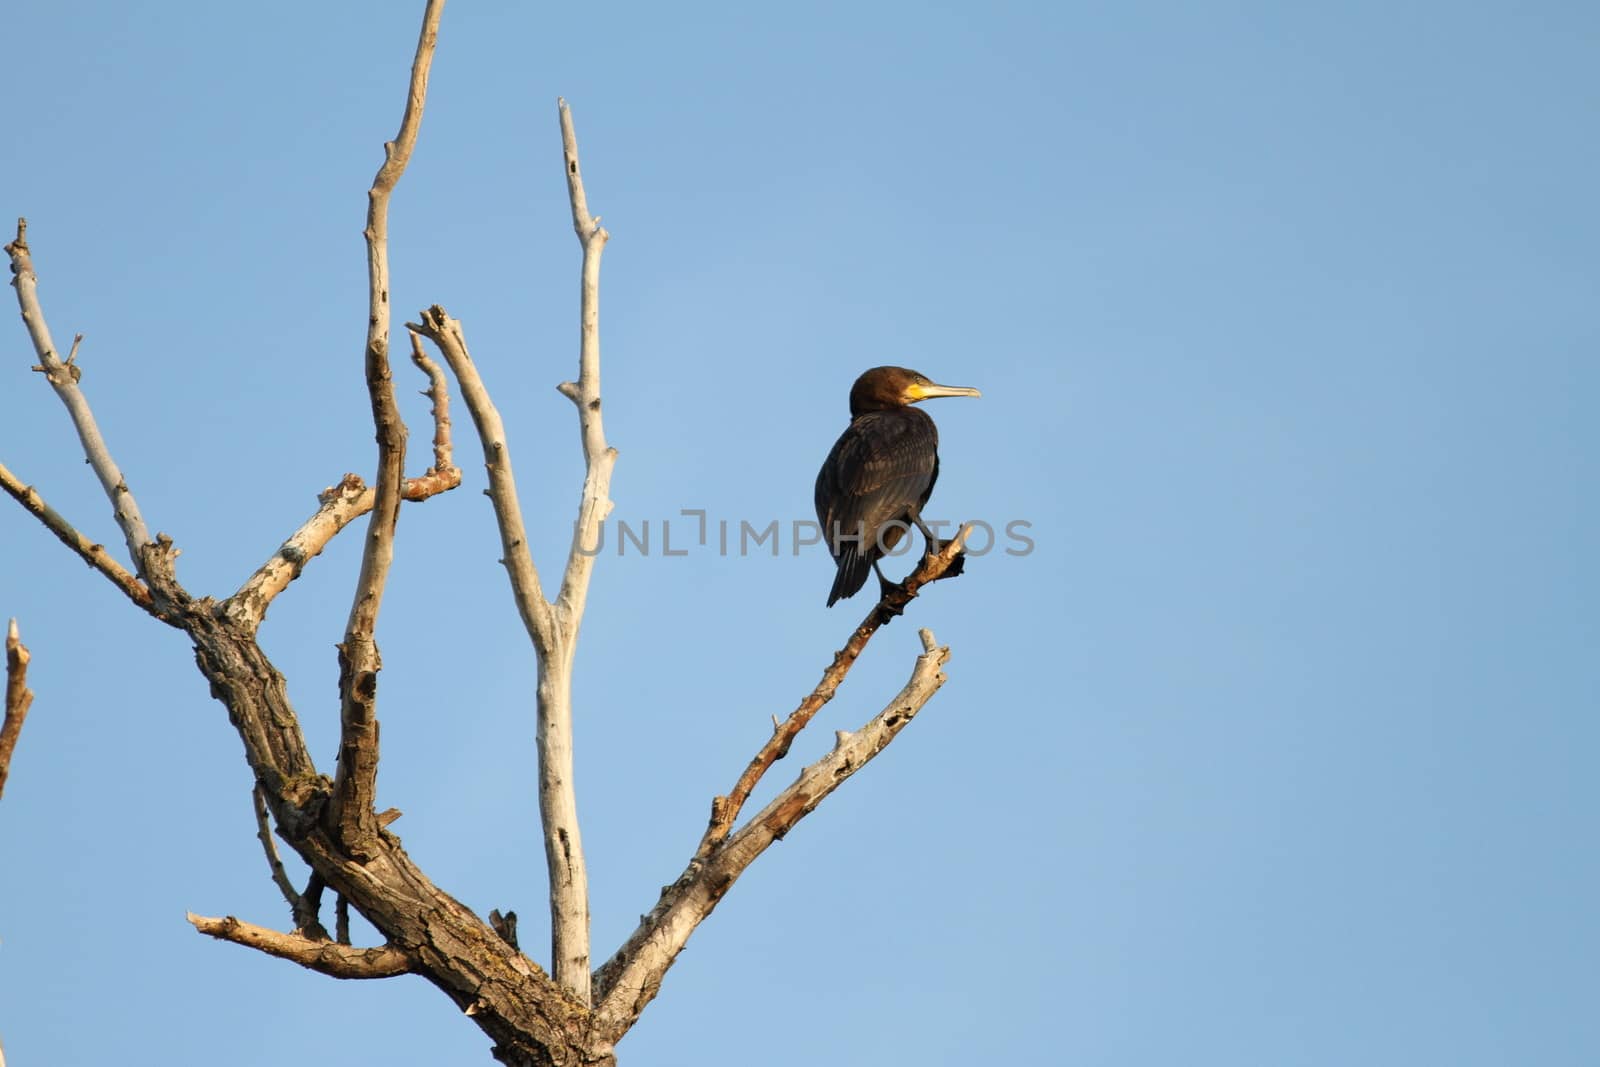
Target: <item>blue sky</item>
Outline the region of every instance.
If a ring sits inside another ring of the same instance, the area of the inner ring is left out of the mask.
[[[977,558],[882,634],[789,762],[816,756],[903,684],[925,625],[953,649],[948,683],[902,738],[757,864],[705,924],[620,1052],[624,1064],[1589,1064],[1597,1057],[1596,644],[1596,284],[1600,14],[1579,4],[589,5],[457,4],[447,9],[422,138],[391,215],[396,316],[438,301],[459,318],[509,427],[540,567],[556,573],[581,477],[574,416],[553,387],[576,363],[577,250],[565,204],[554,98],[573,104],[592,206],[611,231],[602,294],[605,393],[618,519],[654,525],[688,507],[733,521],[807,518],[814,470],[845,422],[848,384],[866,366],[901,362],[985,397],[930,405],[944,442],[934,515],[1032,523],[1033,553]],[[46,309],[58,339],[83,331],[84,384],[151,525],[175,537],[190,590],[226,595],[313,509],[317,490],[373,463],[362,377],[365,191],[398,118],[421,4],[149,5],[21,5],[6,16],[11,94],[0,216],[27,215]],[[488,1062],[486,1039],[421,979],[344,984],[193,934],[183,911],[286,922],[255,841],[241,748],[178,636],[137,615],[13,504],[0,508],[0,614],[21,617],[38,695],[0,812],[0,1028],[11,1063],[278,1063],[311,1047],[347,1063]],[[867,605],[823,608],[832,569],[819,547],[797,556],[602,556],[578,660],[577,775],[591,870],[596,956],[605,957],[683,866],[717,794],[822,670]],[[394,828],[435,881],[478,910],[516,908],[528,946],[546,942],[532,766],[532,659],[496,562],[499,547],[463,417],[464,489],[406,512],[383,620],[381,803],[406,812]],[[347,533],[274,606],[264,633],[321,759],[334,756],[336,659],[359,540]],[[98,539],[119,538],[14,319],[0,346],[0,458]],[[417,461],[425,457],[426,404],[407,394]]]

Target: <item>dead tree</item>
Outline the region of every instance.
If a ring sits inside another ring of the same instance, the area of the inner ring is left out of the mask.
[[[369,300],[364,366],[378,451],[373,484],[351,473],[320,495],[318,508],[234,593],[220,598],[192,593],[179,579],[177,546],[166,533],[153,534],[95,419],[83,388],[78,336],[63,359],[46,323],[24,219],[6,248],[20,308],[44,378],[62,401],[116,517],[132,569],[46,504],[39,492],[0,464],[0,486],[141,611],[186,635],[194,646],[197,665],[237,731],[253,775],[258,835],[294,926],[289,932],[229,918],[189,917],[197,930],[342,979],[418,974],[440,989],[491,1038],[496,1059],[514,1065],[614,1064],[614,1045],[635,1023],[694,930],[753,861],[902,731],[945,680],[941,669],[949,654],[926,629],[907,684],[855,732],[839,732],[834,747],[754,815],[739,821],[756,785],[832,695],[876,631],[959,558],[962,537],[922,561],[901,589],[885,595],[834,656],[818,684],[773,730],[726,794],[713,798],[709,826],[681,872],[621,946],[597,968],[591,963],[587,880],[572,777],[571,674],[595,556],[585,552],[611,509],[609,486],[617,452],[607,444],[601,408],[598,269],[608,235],[588,209],[571,114],[562,101],[559,116],[572,220],[582,250],[579,364],[576,378],[557,387],[576,407],[586,468],[572,547],[552,597],[533,564],[502,421],[469,351],[462,324],[436,304],[407,325],[412,360],[426,377],[434,421],[432,465],[420,476],[406,478],[407,431],[396,402],[390,355],[388,204],[417,143],[444,0],[428,0],[402,120],[370,189],[366,230]],[[373,802],[379,759],[378,680],[381,664],[375,634],[403,502],[420,503],[461,484],[453,458],[449,379],[423,346],[426,339],[443,356],[481,443],[511,591],[537,656],[538,791],[548,868],[552,941],[548,971],[519,949],[512,917],[475,915],[417,868]],[[341,530],[367,515],[364,549],[339,658],[339,749],[331,776],[313,761],[282,677],[256,641],[269,606]],[[13,631],[8,643],[7,718],[0,751],[6,758],[29,699],[22,680],[27,658]],[[384,936],[384,944],[362,948],[349,943],[348,909],[353,908]],[[303,888],[289,878],[273,834],[310,868]],[[323,925],[322,901],[327,889],[336,894],[334,935]]]

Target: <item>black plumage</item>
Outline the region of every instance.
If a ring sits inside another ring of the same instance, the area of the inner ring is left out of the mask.
[[[979,396],[977,389],[936,385],[918,372],[898,367],[877,367],[859,376],[850,393],[851,423],[832,448],[817,477],[814,496],[818,521],[837,568],[827,605],[856,594],[881,558],[895,548],[913,524],[921,529],[932,546],[937,543],[920,516],[938,476],[937,429],[930,416],[910,404],[939,396]],[[889,584],[879,569],[880,582]]]

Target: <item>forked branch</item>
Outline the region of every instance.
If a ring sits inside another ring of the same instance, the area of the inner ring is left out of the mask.
[[[840,733],[833,753],[802,771],[800,777],[736,833],[729,834],[748,798],[771,765],[786,755],[794,739],[831,698],[875,632],[908,605],[926,584],[959,572],[969,527],[965,527],[938,552],[925,555],[915,570],[899,587],[889,590],[837,652],[818,685],[783,722],[775,722],[773,734],[752,759],[728,795],[714,798],[710,824],[687,868],[609,961],[596,972],[597,1027],[614,1040],[632,1026],[695,929],[754,859],[820,803],[823,798],[896,736],[945,681],[940,669],[950,650],[937,648],[929,630],[920,631],[924,650],[905,689],[856,734]]]
[[[938,553],[924,556],[915,571],[897,588],[891,589],[860,624],[823,674],[817,686],[782,723],[776,723],[773,734],[752,759],[728,795],[713,798],[711,819],[695,856],[702,862],[730,831],[749,796],[771,765],[786,755],[791,744],[821,708],[828,703],[875,632],[904,609],[925,585],[947,576],[959,564],[971,526],[964,526]]]
[[[709,915],[734,882],[766,848],[786,834],[823,799],[882,750],[903,730],[947,679],[941,669],[950,651],[937,645],[931,631],[924,629],[919,631],[924,651],[917,659],[909,681],[883,709],[854,733],[839,732],[833,751],[807,767],[761,811],[705,858],[697,856],[608,963],[597,974],[596,1028],[604,1036],[616,1040],[630,1028],[657,993],[664,976],[699,924]]]
[[[547,601],[528,544],[503,423],[468,352],[460,323],[435,304],[408,327],[435,342],[456,376],[483,446],[489,485],[514,600],[538,656],[538,703],[539,799],[548,870],[554,976],[562,988],[583,1004],[589,1004],[591,985],[587,869],[578,821],[573,765],[571,671],[595,558],[585,547],[597,543],[601,524],[612,508],[609,487],[617,452],[606,443],[602,412],[599,335],[599,278],[601,254],[610,235],[588,209],[573,121],[565,101],[558,101],[565,173],[574,229],[581,245],[579,370],[577,380],[562,382],[557,389],[576,404],[586,472],[571,547],[555,601]]]

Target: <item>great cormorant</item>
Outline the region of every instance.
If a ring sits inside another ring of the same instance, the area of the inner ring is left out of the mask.
[[[877,561],[895,547],[914,522],[922,531],[934,551],[939,543],[920,516],[938,476],[937,431],[932,418],[911,404],[933,397],[980,396],[978,389],[937,385],[918,372],[900,367],[887,366],[870,369],[856,380],[850,394],[851,423],[832,448],[819,473],[815,484],[815,507],[825,541],[838,567],[828,600],[829,606],[860,591],[869,571],[877,569],[881,584],[888,586]]]

